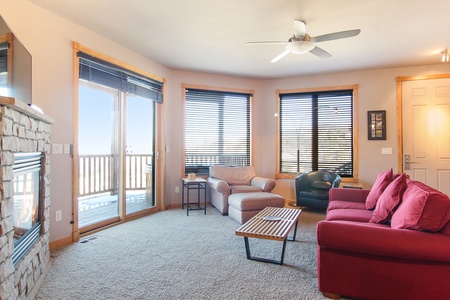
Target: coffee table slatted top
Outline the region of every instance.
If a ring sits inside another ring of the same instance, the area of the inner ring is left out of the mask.
[[[260,212],[236,230],[236,235],[240,236],[257,238],[282,241],[285,240],[298,219],[301,212],[302,211],[299,209],[281,208],[273,207],[267,207]],[[282,220],[274,221],[265,220],[264,217],[280,217]]]

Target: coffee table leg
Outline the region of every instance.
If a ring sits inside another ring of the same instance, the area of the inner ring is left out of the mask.
[[[279,264],[281,265],[283,264],[285,251],[287,239],[284,239],[283,244],[281,259]]]
[[[246,249],[246,253],[247,259],[252,260],[269,263],[272,263],[282,265],[284,261],[284,257],[287,239],[284,239],[283,244],[281,258],[280,260],[275,260],[257,257],[253,257],[251,256],[249,244],[248,237],[244,237],[244,240]]]
[[[298,218],[297,220],[294,227],[294,233],[293,238],[289,239],[287,238],[288,241],[295,241],[296,237],[298,222]]]
[[[251,260],[252,259],[251,257],[249,245],[248,237],[244,237],[245,246],[246,250],[246,253],[247,259]]]

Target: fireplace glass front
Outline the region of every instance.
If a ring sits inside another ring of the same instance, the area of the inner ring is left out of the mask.
[[[42,155],[41,151],[32,153],[16,153],[13,168],[14,179],[13,183],[14,189],[14,196],[13,200],[14,204],[13,216],[14,238],[14,250],[12,260],[15,265],[20,259],[39,237],[40,233],[40,212],[41,210],[40,205],[41,199],[40,195]]]

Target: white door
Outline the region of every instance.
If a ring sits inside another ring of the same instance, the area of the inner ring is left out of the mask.
[[[450,78],[443,78],[441,79],[435,79],[408,81],[404,81],[402,85],[403,141],[403,169],[412,179],[423,182],[439,190],[450,196]]]

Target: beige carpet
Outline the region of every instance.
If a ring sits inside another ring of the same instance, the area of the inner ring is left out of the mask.
[[[287,242],[284,266],[248,260],[245,254],[244,239],[234,235],[235,230],[241,225],[228,217],[222,216],[215,208],[208,207],[206,215],[199,211],[195,211],[186,216],[185,210],[175,209],[165,211],[95,233],[95,238],[86,243],[78,243],[56,250],[52,254],[55,258],[53,265],[37,293],[34,299],[210,299],[324,299],[317,287],[315,226],[318,221],[324,218],[324,213],[304,210],[300,217],[296,242]],[[281,253],[282,242],[250,239],[252,255],[278,259]]]

